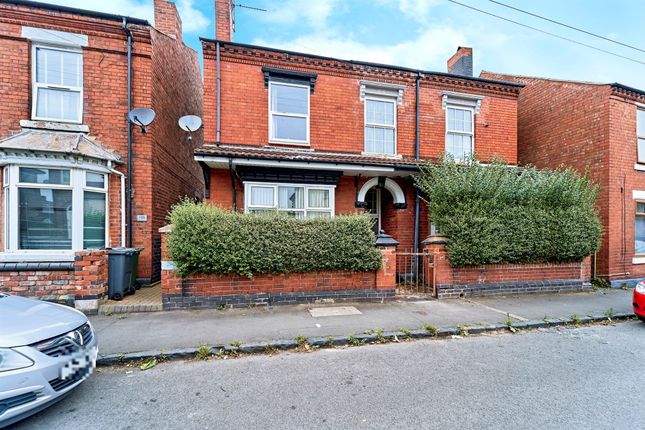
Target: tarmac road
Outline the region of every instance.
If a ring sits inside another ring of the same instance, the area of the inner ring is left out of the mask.
[[[599,429],[638,428],[645,425],[645,324],[637,321],[614,325],[542,330],[524,333],[465,337],[460,339],[429,340],[316,351],[312,353],[286,353],[219,360],[163,363],[147,371],[120,367],[102,368],[61,403],[17,425],[15,429],[185,429],[319,428],[528,429]]]

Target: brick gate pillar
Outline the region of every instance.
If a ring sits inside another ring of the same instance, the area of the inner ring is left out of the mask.
[[[447,247],[446,247],[448,239],[442,235],[431,235],[422,242],[425,251],[432,255],[434,267],[436,287],[439,291],[440,286],[451,285],[453,284],[453,272],[449,261]]]
[[[167,241],[168,235],[172,230],[172,225],[167,225],[159,229],[159,233],[161,233],[161,279],[162,301],[165,296],[170,295],[182,295],[182,290],[181,286],[182,278],[176,271],[176,266],[174,261],[172,261],[167,248]]]
[[[382,232],[378,236],[375,244],[379,249],[383,256],[383,264],[376,274],[376,289],[383,290],[396,290],[396,247],[398,246],[399,242],[392,238],[393,237]]]

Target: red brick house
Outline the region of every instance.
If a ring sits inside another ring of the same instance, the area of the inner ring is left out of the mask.
[[[216,40],[202,39],[204,62],[204,145],[195,151],[195,156],[207,173],[205,201],[243,212],[282,211],[299,218],[328,217],[364,209],[375,216],[375,227],[393,236],[405,249],[416,248],[429,232],[425,205],[420,205],[411,177],[423,160],[437,159],[444,152],[460,158],[476,152],[485,160],[497,155],[514,165],[517,161],[516,114],[520,84],[472,77],[472,50],[462,47],[449,62],[449,73],[432,72],[401,67],[331,58],[233,42],[233,8],[228,0],[216,0]]]
[[[202,134],[197,132],[191,142],[177,124],[178,117],[189,114],[202,115],[202,83],[197,53],[183,44],[181,22],[173,3],[163,0],[154,0],[156,28],[139,19],[21,0],[4,1],[0,1],[0,100],[0,161],[3,181],[1,205],[3,233],[0,237],[0,291],[33,296],[67,295],[84,300],[94,306],[104,291],[104,281],[95,268],[81,283],[78,277],[79,269],[102,257],[92,257],[89,250],[106,247],[129,246],[144,248],[140,261],[138,276],[145,284],[157,281],[160,275],[160,240],[158,230],[163,225],[169,207],[183,196],[201,199],[203,192],[203,174],[193,157],[193,149],[202,143]],[[134,107],[154,109],[157,117],[145,133],[128,122],[127,112]]]
[[[604,230],[601,248],[596,257],[593,271],[596,276],[607,279],[615,286],[630,284],[645,277],[645,91],[625,86],[618,83],[604,84],[520,76],[483,72],[481,76],[490,79],[501,79],[525,84],[519,96],[518,119],[518,160],[520,164],[531,164],[541,167],[571,166],[581,173],[588,171],[590,177],[601,187],[597,206]]]

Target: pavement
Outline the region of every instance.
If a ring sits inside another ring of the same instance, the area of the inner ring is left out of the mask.
[[[309,428],[332,429],[618,429],[641,428],[645,420],[643,370],[639,364],[645,363],[645,322],[625,322],[621,324],[541,329],[517,334],[487,335],[339,348],[322,349],[314,353],[283,353],[271,355],[249,355],[236,359],[200,361],[170,361],[143,372],[135,367],[101,367],[66,399],[11,429],[154,429],[298,429]]]
[[[275,306],[268,308],[192,310],[101,315],[89,318],[99,336],[100,358],[149,351],[168,351],[195,348],[202,344],[215,345],[246,344],[296,338],[302,336],[309,338],[361,334],[369,330],[397,331],[418,329],[429,323],[436,327],[476,327],[502,323],[510,316],[514,324],[532,320],[581,317],[589,315],[630,314],[632,290],[601,289],[594,292],[437,300],[395,301],[383,304],[360,303],[356,304]],[[343,312],[341,307],[352,307],[351,311]],[[328,316],[312,316],[312,308],[315,314]]]

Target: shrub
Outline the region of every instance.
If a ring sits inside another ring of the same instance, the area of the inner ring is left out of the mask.
[[[449,239],[447,247],[450,261],[453,266],[506,263],[576,262],[597,251],[600,243],[601,225],[594,207],[598,189],[587,178],[576,174],[572,169],[540,170],[532,167],[521,169],[495,161],[488,165],[481,165],[474,158],[461,164],[449,159],[443,159],[437,164],[426,164],[415,179],[417,185],[426,195],[430,216],[437,226]]]
[[[368,217],[359,214],[342,216],[326,219],[297,220],[280,213],[273,213],[260,215],[235,213],[205,204],[197,204],[186,201],[175,206],[171,212],[169,219],[173,226],[167,242],[169,254],[176,264],[178,272],[184,276],[193,273],[236,274],[252,277],[257,274],[271,274],[300,272],[344,270],[357,272],[378,270],[382,260],[380,251],[374,246],[375,237]]]

